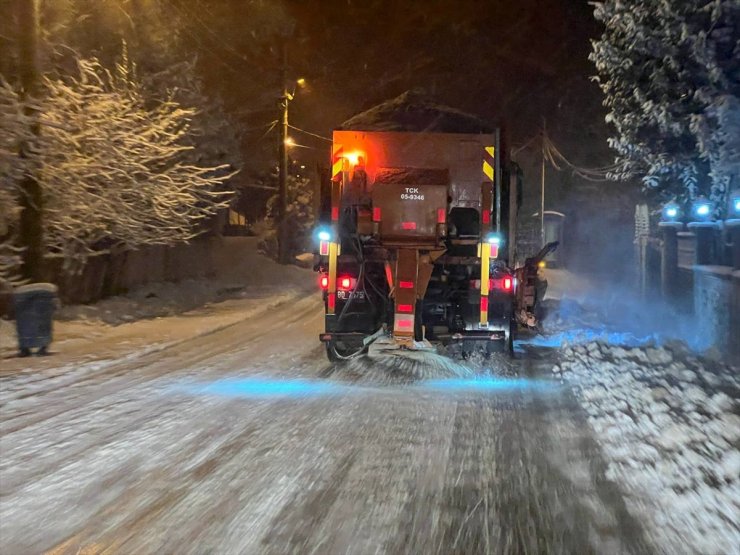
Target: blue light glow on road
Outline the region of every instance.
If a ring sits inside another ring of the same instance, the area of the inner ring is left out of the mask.
[[[529,339],[515,341],[515,347],[520,348],[527,346],[533,347],[560,348],[569,345],[575,345],[599,341],[612,345],[629,346],[635,347],[639,346],[643,346],[657,341],[658,338],[654,335],[639,337],[631,333],[610,331],[602,329],[578,329],[560,332],[545,336],[540,335]]]
[[[192,385],[185,388],[186,392],[195,394],[244,398],[277,398],[281,397],[290,398],[327,396],[340,394],[348,389],[344,386],[326,381],[292,380],[249,378],[240,379],[234,378],[214,381],[203,385]]]
[[[542,381],[521,378],[485,377],[481,378],[461,379],[451,379],[429,380],[422,383],[422,387],[432,389],[443,391],[469,391],[494,392],[499,391],[504,392],[517,390],[541,388],[550,388],[553,384]]]

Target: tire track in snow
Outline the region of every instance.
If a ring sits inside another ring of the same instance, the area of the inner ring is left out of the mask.
[[[303,320],[316,312],[315,302],[312,298],[309,307],[302,307],[301,304],[309,304],[302,300],[290,307],[302,310],[287,317],[279,313],[270,315],[273,320],[283,318],[282,321],[273,322],[262,332],[248,336],[235,332],[245,321],[236,323],[218,331],[200,336],[180,353],[175,353],[172,359],[163,358],[177,346],[172,346],[154,353],[150,353],[139,359],[111,365],[104,374],[85,378],[57,390],[47,392],[32,399],[53,405],[55,398],[63,400],[64,406],[56,407],[44,412],[34,412],[24,421],[23,416],[28,415],[28,409],[14,416],[7,404],[3,409],[3,419],[0,425],[0,437],[5,437],[23,429],[80,409],[83,404],[100,402],[126,389],[163,376],[174,371],[182,372],[183,368],[179,364],[184,364],[187,369],[194,370],[198,365],[223,353],[225,348],[230,352],[235,348],[239,353],[248,350],[250,346],[271,336],[278,327],[284,328]],[[226,345],[213,340],[208,350],[194,353],[201,345],[217,333],[222,341],[226,332],[231,332],[233,336]],[[86,382],[93,382],[90,389],[70,398],[68,388],[77,387]],[[52,399],[41,399],[47,395],[53,395]],[[107,378],[101,383],[100,378]]]

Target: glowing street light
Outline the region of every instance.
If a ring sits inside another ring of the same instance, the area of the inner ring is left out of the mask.
[[[662,214],[662,221],[667,222],[676,222],[680,214],[680,209],[677,203],[673,202],[669,202],[663,207]]]
[[[729,216],[733,219],[740,219],[740,190],[736,190],[731,194],[730,199]]]
[[[706,221],[710,219],[712,215],[714,207],[712,203],[708,199],[701,197],[694,201],[692,208],[692,212],[695,217],[698,221]]]

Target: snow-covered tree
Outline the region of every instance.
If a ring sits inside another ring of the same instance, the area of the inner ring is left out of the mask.
[[[616,132],[608,142],[616,152],[619,169],[612,176],[617,179],[641,176],[647,186],[667,196],[674,196],[686,200],[705,194],[724,206],[731,170],[721,161],[732,155],[720,152],[735,148],[728,144],[740,89],[740,3],[735,0],[606,0],[595,4],[595,18],[606,25],[601,39],[593,41],[592,59],[598,71],[598,81],[605,95],[604,105],[609,109],[607,119]]]
[[[286,231],[288,242],[288,252],[292,255],[298,254],[308,251],[311,247],[312,233],[315,222],[314,197],[314,190],[312,181],[304,177],[299,177],[295,175],[287,175],[287,211],[285,219]],[[266,226],[260,244],[262,251],[272,256],[277,256],[278,244],[277,240],[278,226],[277,220],[278,210],[278,195],[277,193],[268,200]]]
[[[0,77],[0,289],[4,282],[16,281],[20,260],[19,252],[13,244],[13,225],[20,213],[16,185],[29,167],[29,159],[18,156],[22,143],[33,140],[33,136],[30,131],[30,124],[24,113],[23,104],[15,90]]]
[[[221,187],[231,174],[228,166],[206,167],[193,163],[187,143],[194,111],[166,98],[154,105],[146,99],[141,86],[123,64],[111,73],[93,59],[79,60],[77,76],[67,78],[47,77],[43,79],[43,97],[36,102],[40,116],[41,133],[34,143],[29,161],[43,190],[45,240],[49,251],[63,254],[68,261],[82,258],[90,252],[115,246],[134,247],[150,244],[170,245],[188,240],[202,232],[204,223],[227,205],[231,195]],[[7,86],[3,93],[10,101],[2,103],[12,129],[23,128],[22,113],[17,107],[20,101]],[[26,171],[12,140],[3,154],[9,172]],[[2,179],[4,198],[11,198],[18,193],[8,185],[13,179]],[[16,212],[12,208],[1,212],[11,223]]]

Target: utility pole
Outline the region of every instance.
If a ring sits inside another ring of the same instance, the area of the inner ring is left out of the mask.
[[[543,117],[542,140],[542,150],[541,157],[542,155],[541,170],[541,205],[540,209],[541,231],[541,243],[544,247],[545,241],[545,229],[544,222],[545,200],[545,163],[546,147],[545,143],[546,137],[546,119]]]
[[[43,282],[44,249],[43,244],[43,199],[41,187],[32,171],[20,180],[20,202],[21,206],[20,223],[20,241],[23,248],[22,261],[22,276],[33,282]],[[39,136],[40,130],[37,109],[29,106],[39,95],[38,24],[38,0],[16,0],[18,19],[19,53],[19,73],[22,99],[28,103],[25,112],[31,121],[31,131],[34,136]],[[30,145],[22,144],[20,154],[23,158],[28,155]]]
[[[288,116],[289,103],[293,96],[287,91],[287,81],[288,57],[287,42],[283,43],[282,58],[281,81],[282,93],[280,100],[281,114],[279,148],[279,184],[278,207],[278,261],[282,264],[288,264],[289,259],[287,220],[287,207],[288,201],[287,182],[288,160],[287,144],[289,123]]]

